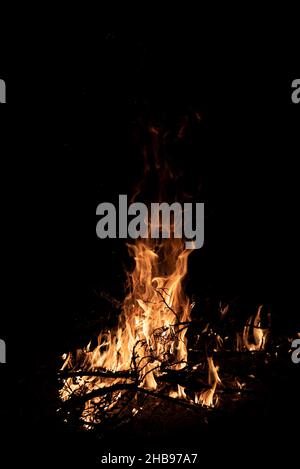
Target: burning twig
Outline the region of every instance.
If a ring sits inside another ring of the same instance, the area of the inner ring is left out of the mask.
[[[60,394],[65,409],[75,408],[77,416],[88,425],[94,423],[102,423],[129,412],[125,403],[133,400],[134,396],[141,395],[162,399],[194,409],[199,405],[213,407],[218,400],[219,393],[234,392],[241,393],[244,388],[242,384],[238,385],[224,373],[224,380],[222,384],[213,357],[217,356],[219,362],[226,371],[226,357],[230,358],[230,353],[238,354],[247,350],[250,358],[255,353],[261,353],[265,346],[269,331],[261,326],[261,305],[256,314],[246,324],[243,331],[238,337],[238,344],[228,337],[236,334],[230,318],[229,305],[218,304],[219,314],[213,318],[191,319],[192,305],[184,293],[181,283],[187,271],[188,251],[184,250],[179,239],[169,239],[162,247],[163,268],[159,262],[159,255],[147,241],[139,241],[131,247],[137,265],[130,275],[131,287],[122,307],[117,326],[99,335],[97,345],[92,351],[90,346],[67,356],[59,376],[64,381]],[[225,331],[227,320],[229,325],[229,332]],[[137,408],[131,408],[134,416]],[[221,323],[224,335],[219,328]]]
[[[132,372],[131,370],[119,371],[114,371],[104,370],[106,371],[99,370],[95,371],[83,370],[80,370],[76,371],[62,371],[58,372],[58,377],[61,378],[65,378],[88,377],[94,377],[111,378],[115,379],[120,378],[128,378],[132,376]]]
[[[64,402],[64,407],[80,406],[86,402],[91,401],[95,398],[103,396],[118,391],[128,390],[132,390],[136,389],[135,384],[131,383],[119,383],[107,387],[99,388],[82,395],[76,395],[70,398]]]
[[[174,310],[174,309],[169,306],[165,299],[163,295],[159,290],[159,289],[154,290],[159,294],[162,299],[163,302],[166,306],[175,316],[177,320],[177,321],[176,325],[180,323],[180,319],[178,315]]]

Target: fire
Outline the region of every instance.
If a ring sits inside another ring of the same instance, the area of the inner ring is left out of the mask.
[[[208,365],[208,383],[211,387],[204,391],[195,394],[195,404],[200,403],[205,406],[210,407],[214,407],[217,402],[214,397],[217,385],[221,383],[221,379],[219,377],[218,372],[218,368],[214,364],[212,357],[207,357]]]
[[[191,304],[184,292],[182,282],[187,272],[188,257],[191,251],[184,248],[182,239],[163,239],[160,244],[152,240],[137,240],[136,244],[129,245],[129,251],[135,262],[134,272],[128,273],[128,293],[124,301],[122,310],[115,329],[101,333],[98,338],[98,345],[91,352],[90,345],[84,350],[78,350],[75,359],[70,353],[66,356],[62,369],[78,369],[93,372],[100,370],[108,370],[116,373],[130,370],[134,372],[138,378],[138,386],[151,390],[156,390],[158,385],[156,376],[163,363],[168,369],[181,370],[187,362],[186,324],[190,321]],[[96,376],[86,376],[78,379],[68,378],[61,392],[61,399],[66,400],[74,393],[88,392],[108,385],[108,381]],[[178,385],[178,397],[186,398],[184,388]],[[109,385],[120,382],[121,378],[111,379]]]
[[[200,391],[192,392],[184,385],[177,383],[175,389],[159,381],[165,371],[179,373],[188,367],[188,351],[186,333],[191,321],[192,304],[184,291],[183,282],[188,270],[188,257],[191,251],[185,248],[182,239],[170,238],[159,241],[149,239],[137,240],[135,244],[128,245],[129,252],[136,264],[132,272],[128,272],[127,293],[115,328],[101,332],[94,347],[90,342],[85,349],[64,355],[64,363],[61,370],[68,371],[74,374],[64,379],[60,394],[61,400],[66,401],[73,398],[85,396],[84,405],[81,415],[85,428],[102,421],[103,412],[114,412],[121,398],[126,401],[126,392],[133,392],[135,405],[131,410],[132,417],[142,411],[138,398],[138,392],[154,394],[163,390],[165,397],[179,399],[191,404],[214,408],[218,403],[217,387],[222,385],[218,369],[213,360],[212,351],[223,350],[223,339],[217,334],[211,334],[209,324],[201,332],[215,339],[215,348],[206,351],[208,372],[206,389]],[[237,334],[236,351],[256,352],[264,349],[270,329],[262,328],[262,304],[254,315],[249,318],[242,332]],[[220,305],[221,319],[228,314],[228,305]],[[235,377],[232,382],[237,391],[243,388]],[[96,407],[101,408],[102,415],[97,414]],[[198,371],[198,365],[188,369]]]
[[[191,312],[193,305],[184,292],[183,281],[187,273],[190,250],[185,249],[183,240],[171,237],[160,242],[151,239],[137,240],[135,244],[128,245],[129,252],[136,264],[132,272],[128,272],[127,293],[115,328],[101,332],[93,349],[91,341],[85,349],[64,355],[64,363],[61,370],[68,371],[74,374],[64,379],[60,394],[61,400],[66,401],[72,398],[85,396],[84,405],[81,415],[85,428],[90,428],[90,424],[101,422],[102,416],[96,413],[97,406],[104,412],[113,412],[121,398],[125,399],[127,391],[132,389],[135,394],[135,404],[131,411],[133,417],[142,410],[136,392],[157,393],[166,386],[159,381],[165,370],[180,372],[188,367],[187,327],[191,324]],[[222,383],[211,353],[207,349],[207,364],[208,370],[207,387],[199,392],[191,392],[185,385],[177,384],[175,388],[166,387],[164,393],[170,398],[179,399],[194,405],[201,405],[207,407],[215,407],[218,403],[217,387]],[[236,350],[254,352],[261,350],[265,347],[269,330],[261,327],[262,304],[255,315],[249,318],[242,332],[237,335]],[[223,340],[218,334],[214,334],[217,349],[222,350]],[[228,313],[228,304],[219,308],[223,319]],[[209,323],[202,332],[208,335]],[[240,390],[240,383],[236,380],[236,388]],[[198,364],[191,369],[198,370]]]
[[[242,351],[244,347],[247,351],[255,351],[264,350],[266,342],[269,332],[269,328],[262,328],[261,323],[261,312],[264,305],[260,305],[255,316],[251,316],[244,327],[242,334],[237,334],[237,349]]]
[[[129,276],[129,292],[124,301],[123,308],[116,330],[111,331],[106,335],[99,335],[99,344],[85,362],[85,367],[96,368],[103,368],[115,371],[126,370],[130,368],[133,360],[136,362],[136,366],[144,368],[143,374],[146,378],[143,384],[152,389],[156,388],[154,375],[151,370],[155,368],[156,362],[149,362],[147,358],[150,352],[159,362],[163,362],[166,354],[173,356],[173,360],[180,367],[187,358],[185,339],[186,329],[179,333],[177,339],[169,343],[168,340],[179,323],[189,320],[190,306],[189,301],[183,293],[182,280],[187,272],[187,259],[190,251],[182,250],[182,242],[177,240],[169,240],[155,249],[149,242],[139,241],[134,245],[130,245],[129,249],[135,261],[135,269]],[[164,346],[168,342],[167,348]]]
[[[191,312],[193,305],[185,293],[183,285],[188,269],[188,258],[193,249],[187,249],[183,239],[174,237],[174,219],[170,225],[170,237],[159,240],[150,238],[137,239],[134,244],[128,245],[129,253],[135,263],[133,271],[127,273],[127,294],[123,302],[116,327],[102,331],[97,338],[97,345],[89,343],[87,347],[65,355],[61,371],[67,375],[60,390],[60,398],[67,403],[72,400],[80,404],[82,419],[86,428],[107,418],[106,411],[111,415],[120,412],[116,404],[122,400],[122,408],[126,407],[128,401],[133,401],[130,410],[132,417],[142,411],[139,393],[171,399],[178,399],[182,405],[214,407],[218,403],[217,388],[222,385],[218,367],[214,362],[212,354],[226,348],[226,341],[214,331],[211,323],[202,324],[197,337],[204,337],[202,347],[206,352],[193,367],[188,363],[187,330],[191,323]],[[258,351],[264,349],[268,336],[268,329],[261,328],[261,318],[262,306],[259,306],[257,313],[248,320],[243,331],[237,335],[237,342],[233,346],[236,351]],[[199,380],[202,391],[191,390],[183,381],[164,383],[162,379],[165,373],[181,375],[185,370],[197,374],[206,373],[206,365],[208,369],[207,382]],[[164,163],[159,170],[160,191],[164,191],[166,182],[173,178],[168,166]],[[153,154],[157,173],[159,160],[156,146],[158,133],[151,129],[154,139]],[[220,319],[225,322],[229,311],[229,304],[220,304]],[[155,222],[151,219],[152,226],[145,220],[149,233],[154,223],[156,228],[161,228],[159,219]],[[151,165],[147,158],[145,165],[145,176],[150,171]],[[239,390],[244,386],[234,377],[235,387]],[[161,193],[157,200],[164,200]],[[145,151],[145,157],[150,157]],[[142,191],[140,186],[137,193]]]

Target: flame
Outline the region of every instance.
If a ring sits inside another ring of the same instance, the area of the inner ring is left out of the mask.
[[[129,252],[136,264],[132,272],[128,272],[127,293],[115,328],[100,333],[96,347],[90,342],[85,349],[64,355],[64,363],[61,369],[74,371],[76,376],[66,378],[60,393],[61,399],[65,401],[74,395],[79,396],[109,387],[114,387],[109,399],[101,394],[86,401],[81,416],[85,428],[89,428],[92,423],[101,421],[101,417],[95,415],[95,409],[98,404],[103,411],[113,412],[118,401],[125,395],[125,391],[114,388],[118,384],[135,383],[135,394],[137,389],[153,392],[163,389],[159,379],[164,369],[181,371],[188,363],[188,354],[186,332],[191,319],[190,315],[193,305],[184,292],[183,281],[187,273],[189,250],[185,250],[183,240],[171,237],[160,242],[151,239],[137,240],[135,244],[128,245]],[[208,388],[200,392],[195,392],[193,401],[187,388],[178,383],[176,389],[169,390],[169,397],[184,400],[207,407],[214,407],[218,404],[217,387],[222,383],[212,356],[207,356],[208,374]],[[262,304],[255,314],[249,318],[242,332],[237,335],[237,351],[247,350],[253,352],[264,349],[270,331],[261,327]],[[135,405],[131,412],[134,417],[141,408],[136,394]],[[219,334],[214,334],[217,348],[222,349],[223,341]],[[229,307],[220,305],[221,317],[227,316]],[[99,371],[109,372],[108,376],[96,375]],[[81,370],[92,373],[86,375],[76,374]],[[237,389],[242,389],[242,385],[238,381],[234,384]],[[202,332],[209,331],[209,323]],[[198,365],[192,368],[197,371]]]
[[[151,388],[156,388],[153,372],[150,370],[156,366],[155,362],[148,363],[146,358],[147,352],[151,351],[151,355],[156,357],[161,362],[164,358],[163,354],[170,353],[174,356],[174,361],[181,363],[187,359],[185,336],[186,330],[182,330],[176,343],[171,342],[166,351],[163,341],[158,341],[155,332],[159,330],[163,338],[167,340],[176,324],[189,320],[189,301],[182,291],[182,280],[187,272],[187,259],[190,251],[182,249],[182,240],[169,240],[155,250],[150,242],[139,241],[134,245],[130,245],[129,249],[135,261],[135,269],[129,276],[129,292],[124,301],[122,312],[116,329],[106,334],[100,334],[98,341],[99,345],[85,361],[84,365],[91,369],[100,367],[114,371],[126,370],[130,368],[135,350],[137,365],[144,366],[145,383]],[[141,360],[147,361],[142,365]]]
[[[81,411],[81,418],[84,422],[84,428],[92,428],[92,424],[101,422],[103,413],[107,411],[114,412],[117,403],[126,393],[121,386],[133,383],[134,403],[131,409],[131,415],[135,416],[143,409],[137,396],[138,391],[152,396],[161,389],[160,377],[164,369],[181,371],[188,362],[187,338],[186,340],[187,325],[191,320],[191,310],[193,306],[184,292],[183,281],[187,273],[188,257],[192,250],[186,250],[182,239],[172,237],[174,228],[170,227],[170,238],[159,241],[151,239],[139,239],[133,244],[128,245],[129,253],[135,262],[133,271],[127,273],[127,294],[123,302],[117,324],[112,330],[101,331],[97,339],[97,345],[91,342],[84,349],[80,349],[73,353],[64,354],[61,370],[75,372],[63,380],[60,396],[63,401],[76,397],[88,396]],[[144,178],[136,188],[131,200],[132,203],[143,190],[147,177],[151,171],[158,177],[159,189],[158,200],[167,200],[166,195],[170,181],[174,184],[177,173],[172,171],[166,161],[160,157],[159,147],[164,138],[156,127],[151,127],[151,151],[144,149]],[[242,332],[237,334],[237,351],[259,351],[265,347],[269,331],[261,327],[261,304],[255,316],[249,318]],[[208,407],[214,407],[218,404],[217,387],[222,384],[212,356],[207,356],[208,376],[208,385],[205,390],[195,393],[193,403]],[[215,340],[213,351],[224,348],[224,342],[221,336],[213,331],[208,321],[200,333],[210,341]],[[177,384],[176,389],[169,390],[169,397],[191,401],[188,386]],[[219,304],[220,319],[225,321],[229,311],[229,304]],[[178,139],[184,138],[189,120],[185,118],[177,135]],[[196,374],[201,371],[202,364],[198,363],[192,367]],[[234,383],[237,389],[243,389],[244,385],[236,379]],[[109,397],[100,391],[104,388],[110,388]],[[197,122],[201,120],[201,115],[196,113]],[[208,355],[212,353],[207,347],[205,347]],[[102,409],[97,414],[97,406]]]
[[[217,403],[217,399],[215,399],[215,392],[218,384],[222,384],[218,374],[218,368],[214,364],[212,356],[207,358],[208,364],[208,384],[212,387],[200,393],[195,393],[195,403],[198,404],[209,407],[214,407]]]
[[[264,350],[267,340],[269,333],[269,328],[262,328],[261,323],[261,312],[263,305],[260,305],[255,316],[251,316],[246,323],[243,330],[242,334],[240,333],[237,334],[237,350],[242,351],[244,347],[249,351],[255,351]]]
[[[139,240],[134,244],[129,246],[129,252],[135,261],[135,268],[128,276],[128,293],[124,301],[117,325],[114,329],[101,333],[98,337],[98,345],[91,351],[91,343],[83,350],[78,350],[75,358],[68,354],[61,369],[82,369],[91,372],[104,369],[113,372],[132,370],[139,375],[139,386],[151,390],[157,390],[156,375],[162,363],[166,362],[169,369],[179,370],[184,367],[187,360],[186,328],[183,324],[190,320],[191,305],[183,289],[182,282],[187,272],[187,263],[190,250],[185,250],[182,239],[165,239],[160,244],[151,239]],[[72,393],[78,393],[87,392],[120,382],[120,378],[105,380],[98,376],[85,376],[78,379],[67,378],[60,393],[62,400],[68,399]],[[178,385],[178,397],[186,398],[184,388]],[[86,422],[91,403],[87,403],[83,416]],[[115,403],[122,393],[114,398]]]

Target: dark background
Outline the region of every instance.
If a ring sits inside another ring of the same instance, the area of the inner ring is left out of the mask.
[[[12,430],[28,450],[27,438],[36,441],[37,433],[54,450],[65,442],[53,415],[55,404],[55,381],[44,381],[57,367],[57,355],[75,344],[85,341],[87,333],[79,334],[80,328],[97,321],[104,312],[96,294],[103,290],[120,299],[123,295],[124,267],[130,265],[124,244],[119,241],[97,239],[95,209],[99,202],[114,200],[119,193],[130,193],[142,174],[141,150],[148,127],[153,125],[174,135],[174,142],[169,146],[171,163],[183,173],[184,187],[206,204],[205,247],[190,256],[188,292],[199,297],[237,299],[249,310],[262,302],[270,306],[275,330],[287,334],[296,332],[298,323],[298,198],[299,116],[300,106],[291,103],[291,82],[300,75],[294,38],[285,36],[283,41],[281,30],[244,28],[205,31],[201,20],[198,25],[168,25],[145,27],[97,27],[97,33],[68,34],[58,48],[22,54],[9,70],[5,63],[1,77],[7,80],[8,104],[5,109],[2,139],[6,144],[7,156],[3,159],[2,210],[5,218],[3,252],[4,296],[9,298],[1,317],[1,338],[6,339],[8,364],[1,368],[7,387],[2,386],[1,415],[12,423]],[[277,422],[283,432],[293,421],[293,412],[299,405],[295,395],[286,414],[280,405],[280,417],[267,415],[271,425]],[[186,137],[178,142],[177,131],[184,121],[188,123]],[[273,412],[278,397],[275,392]],[[195,115],[201,114],[200,124]]]

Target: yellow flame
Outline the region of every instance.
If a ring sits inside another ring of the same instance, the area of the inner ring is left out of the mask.
[[[156,373],[161,363],[168,357],[168,366],[178,370],[184,367],[187,360],[186,328],[179,329],[180,323],[187,322],[190,318],[191,305],[183,290],[182,281],[187,272],[187,262],[190,251],[185,249],[182,239],[164,239],[162,244],[157,244],[152,240],[139,240],[133,245],[129,245],[129,251],[135,261],[135,268],[128,276],[128,293],[124,301],[122,310],[116,327],[110,331],[101,333],[98,338],[98,345],[91,351],[91,343],[83,350],[77,350],[75,361],[84,370],[92,371],[103,369],[116,372],[128,370],[135,366],[139,370],[140,386],[153,390],[157,389]],[[105,385],[102,378],[97,376],[90,376],[74,380],[70,378],[66,379],[60,396],[64,400],[83,386],[86,392],[97,389]],[[71,354],[67,355],[61,370],[70,369],[74,366]],[[184,388],[178,385],[177,397],[186,398]],[[88,414],[89,403],[87,403],[83,417]],[[120,377],[112,380],[110,384],[120,381]]]
[[[195,393],[195,403],[198,404],[209,407],[213,407],[217,404],[217,400],[215,397],[215,393],[217,385],[221,383],[221,379],[219,377],[218,372],[218,368],[214,364],[212,356],[207,358],[208,364],[208,383],[211,387],[208,389],[199,393]]]
[[[264,349],[269,335],[269,330],[261,327],[261,312],[263,305],[260,305],[255,316],[251,316],[247,321],[244,327],[242,334],[238,333],[237,336],[237,350],[241,352],[244,348],[250,351],[258,351]]]

